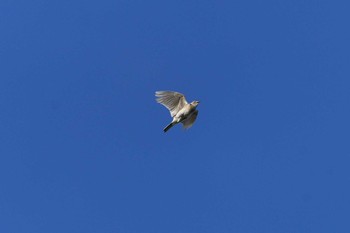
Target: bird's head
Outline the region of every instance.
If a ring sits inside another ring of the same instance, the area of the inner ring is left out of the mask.
[[[201,102],[197,101],[192,101],[191,104],[192,105],[195,107]]]

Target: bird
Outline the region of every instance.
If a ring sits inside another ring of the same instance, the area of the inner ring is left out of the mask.
[[[171,123],[170,123],[163,129],[164,133],[166,132],[175,125],[182,122],[184,128],[188,128],[192,126],[198,115],[198,111],[196,108],[200,102],[195,100],[190,103],[187,102],[184,95],[178,92],[172,91],[155,91],[156,101],[166,107],[170,112],[171,116],[173,119]]]

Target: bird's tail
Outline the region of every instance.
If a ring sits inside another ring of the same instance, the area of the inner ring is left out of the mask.
[[[163,129],[164,133],[166,132],[176,124],[172,122],[173,123],[171,123],[168,125]]]

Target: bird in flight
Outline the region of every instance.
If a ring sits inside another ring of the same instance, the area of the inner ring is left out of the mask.
[[[197,117],[199,111],[195,109],[199,103],[199,101],[193,101],[190,103],[187,102],[184,95],[180,93],[172,91],[156,91],[155,96],[157,96],[156,101],[166,107],[170,111],[171,117],[173,117],[172,122],[165,127],[162,131],[166,132],[175,125],[182,122],[184,128],[188,128],[192,126]]]

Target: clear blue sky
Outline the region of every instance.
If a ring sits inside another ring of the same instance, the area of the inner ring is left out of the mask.
[[[0,223],[1,233],[200,233],[271,233],[350,232],[350,142],[350,58],[349,1],[227,1],[155,1],[135,0],[113,1],[88,1],[1,0],[0,8]],[[177,125],[166,134],[161,130],[171,119],[166,109],[154,101],[155,90],[174,90],[184,93],[189,101],[200,100],[198,120],[187,132]]]

